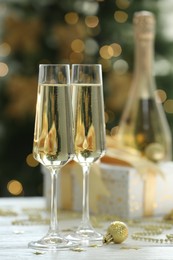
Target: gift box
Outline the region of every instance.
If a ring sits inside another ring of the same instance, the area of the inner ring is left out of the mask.
[[[141,176],[137,170],[131,167],[105,164],[100,165],[102,176],[103,181],[106,187],[110,192],[110,196],[108,197],[101,196],[98,202],[98,206],[99,212],[112,215],[117,215],[121,217],[130,219],[135,218],[150,216],[162,216],[168,212],[173,209],[173,191],[172,187],[173,183],[173,163],[171,162],[159,164],[161,170],[161,174],[153,173],[148,173],[147,176]]]
[[[158,173],[154,167],[154,171],[151,167],[149,171],[140,172],[128,163],[121,162],[121,160],[113,160],[108,157],[103,159],[101,163],[95,164],[91,170],[90,177],[90,212],[92,213],[114,215],[127,219],[149,216],[162,216],[173,209],[173,191],[172,187],[173,183],[173,162],[167,162],[157,165]],[[82,209],[82,169],[77,163],[71,163],[62,168],[58,184],[58,208],[79,211]],[[43,168],[44,173],[44,193],[47,203],[48,208],[50,204],[50,176],[45,168]]]

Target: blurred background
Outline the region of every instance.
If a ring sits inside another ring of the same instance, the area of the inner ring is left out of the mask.
[[[43,192],[43,176],[39,166],[32,156],[32,149],[37,85],[38,67],[40,63],[101,63],[103,70],[106,124],[107,135],[111,132],[112,128],[118,125],[119,120],[127,98],[128,90],[130,86],[133,72],[134,58],[134,44],[132,24],[133,13],[140,10],[148,10],[155,14],[157,23],[156,32],[155,49],[154,72],[158,89],[169,124],[173,134],[173,15],[173,0],[43,0],[39,1],[31,0],[0,0],[0,196],[40,196]]]

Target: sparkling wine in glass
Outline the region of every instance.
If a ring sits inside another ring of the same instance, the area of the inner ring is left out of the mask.
[[[76,232],[72,233],[67,237],[71,240],[81,241],[84,244],[89,245],[94,242],[98,241],[102,241],[102,234],[98,233],[92,226],[90,221],[89,210],[89,174],[91,165],[98,160],[104,155],[105,151],[105,131],[104,108],[103,92],[102,77],[102,69],[100,64],[72,64],[72,75],[71,79],[72,91],[72,99],[74,122],[74,138],[75,156],[75,160],[82,166],[83,172],[83,207],[82,220]]]
[[[50,226],[47,234],[38,241],[31,241],[28,246],[34,249],[51,250],[55,250],[68,248],[75,245],[72,241],[69,241],[60,234],[57,213],[57,186],[58,176],[62,167],[69,161],[71,160],[74,155],[73,134],[72,109],[71,103],[70,76],[70,72],[69,65],[65,64],[41,64],[39,67],[39,73],[38,88],[36,110],[35,125],[33,149],[33,157],[49,170],[51,177],[51,207]]]

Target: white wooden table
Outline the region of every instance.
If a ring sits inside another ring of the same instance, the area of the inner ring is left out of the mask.
[[[148,242],[135,241],[131,238],[131,234],[136,231],[134,227],[129,227],[129,237],[124,243],[117,245],[113,244],[105,245],[101,247],[91,247],[83,248],[82,252],[69,250],[54,252],[36,252],[33,250],[28,248],[28,242],[38,239],[45,235],[48,229],[48,224],[41,224],[40,219],[38,219],[38,213],[42,214],[43,219],[44,217],[44,212],[45,202],[43,198],[37,198],[33,197],[31,198],[0,198],[0,260],[24,260],[31,259],[29,260],[47,259],[52,260],[56,259],[69,260],[73,259],[78,260],[106,260],[111,259],[116,260],[152,260],[173,260],[173,244],[152,244]],[[64,218],[61,214],[60,219],[60,228],[62,229],[74,228],[79,222],[79,220],[70,214],[66,214]],[[110,223],[104,223],[98,230],[105,233],[106,228]],[[35,220],[28,222],[29,215],[31,220],[35,215]],[[173,232],[173,230],[169,230],[169,233]]]

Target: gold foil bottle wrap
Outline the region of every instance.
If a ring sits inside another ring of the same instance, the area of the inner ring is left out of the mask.
[[[153,13],[146,11],[139,11],[141,12],[136,12],[134,15],[133,21],[135,37],[136,37],[139,39],[147,40],[152,39],[154,39],[155,33],[155,17]]]

